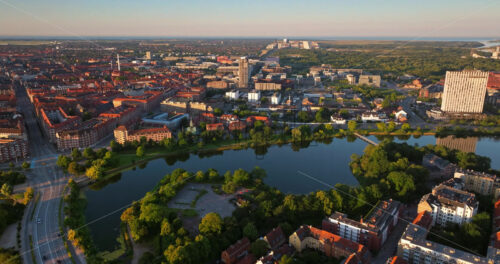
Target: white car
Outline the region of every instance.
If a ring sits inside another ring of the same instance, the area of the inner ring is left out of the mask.
[[[41,224],[41,218],[37,218],[36,220],[37,224]]]

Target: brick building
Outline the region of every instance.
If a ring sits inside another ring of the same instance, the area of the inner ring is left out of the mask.
[[[133,130],[131,130],[126,127],[122,125],[118,127],[114,130],[114,136],[117,143],[123,144],[128,141],[140,141],[143,136],[147,141],[152,140],[156,142],[160,141],[166,138],[172,138],[172,133],[166,126],[157,128],[148,128]]]
[[[361,263],[370,263],[371,259],[371,255],[365,246],[362,245],[326,231],[309,226],[302,226],[289,237],[289,244],[293,246],[297,252],[301,252],[307,248],[323,252],[326,256],[338,258],[347,258],[354,254],[359,259]]]
[[[387,238],[398,222],[398,219],[403,207],[401,202],[390,200],[379,202],[371,211],[365,220],[356,221],[348,218],[346,214],[337,212],[333,214],[328,218],[324,219],[322,223],[322,229],[360,244],[364,245],[369,249],[373,251],[378,251],[385,242]]]

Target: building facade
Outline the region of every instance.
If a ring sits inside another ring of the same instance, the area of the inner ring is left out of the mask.
[[[443,226],[447,225],[449,222],[461,225],[472,220],[472,217],[477,213],[478,207],[478,202],[476,199],[474,194],[454,188],[445,184],[441,184],[432,189],[431,193],[424,195],[421,199],[418,205],[418,213],[425,211],[431,213],[433,220],[433,225],[436,224]]]
[[[460,178],[464,184],[464,186],[467,191],[471,191],[483,195],[494,195],[495,198],[498,198],[500,194],[500,179],[497,179],[496,175],[470,170],[457,169],[454,174],[454,178]]]
[[[117,143],[123,144],[129,141],[140,141],[144,137],[147,141],[151,140],[157,142],[161,141],[166,138],[171,138],[172,134],[170,130],[166,126],[158,128],[148,128],[135,130],[131,130],[124,126],[118,126],[114,131],[114,136]]]
[[[239,79],[238,82],[238,88],[243,89],[247,88],[248,87],[249,77],[249,71],[250,71],[249,67],[249,63],[247,58],[246,57],[242,57],[239,61],[238,74]]]
[[[486,94],[486,89],[489,73],[480,71],[447,71],[446,76],[442,101],[441,109],[443,112],[460,113],[482,113],[484,106]]]
[[[310,226],[302,226],[289,237],[289,244],[293,246],[297,252],[301,252],[306,249],[311,249],[322,252],[327,256],[338,258],[348,258],[352,255],[355,255],[363,263],[370,263],[371,255],[365,246],[362,245],[326,231]]]
[[[328,218],[323,220],[322,225],[322,229],[365,246],[372,251],[378,251],[385,242],[389,234],[398,223],[398,219],[402,209],[402,205],[399,201],[388,200],[386,201],[382,201],[377,204],[366,218],[366,220],[356,221],[348,218],[345,214],[337,212],[332,215]]]

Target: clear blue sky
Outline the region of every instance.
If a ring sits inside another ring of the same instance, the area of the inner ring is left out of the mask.
[[[384,37],[397,36],[422,37],[500,37],[500,0],[310,0],[83,0],[0,0],[0,35],[19,36],[33,35],[38,36],[265,36],[270,37],[293,36],[378,36]]]

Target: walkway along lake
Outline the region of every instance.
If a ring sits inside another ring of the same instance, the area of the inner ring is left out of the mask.
[[[241,150],[230,150],[210,156],[202,157],[195,155],[186,155],[173,158],[159,159],[151,161],[140,168],[123,172],[117,182],[109,184],[98,190],[89,189],[86,193],[88,203],[86,211],[87,223],[114,212],[116,212],[94,223],[89,226],[95,242],[99,249],[112,251],[117,245],[116,239],[119,234],[120,213],[134,201],[141,199],[145,193],[153,189],[163,176],[177,168],[182,168],[192,172],[214,168],[222,174],[228,170],[233,171],[240,168],[251,170],[255,165],[267,170],[267,177],[265,183],[287,193],[304,194],[321,189],[331,189],[327,186],[322,185],[298,173],[301,171],[332,185],[339,183],[354,185],[358,184],[349,168],[350,156],[355,153],[361,155],[367,143],[359,139],[352,141],[344,139],[333,139],[331,143],[323,143],[311,142],[307,148],[295,149],[289,144],[281,146],[272,146],[264,150],[247,149]],[[471,140],[477,154],[491,157],[493,169],[500,169],[500,139],[485,138]],[[395,138],[394,141],[421,145],[436,144],[436,138],[432,136],[423,136],[419,138],[410,138],[406,140]],[[375,142],[381,141],[374,136],[368,137]],[[124,206],[123,210],[116,210]]]

